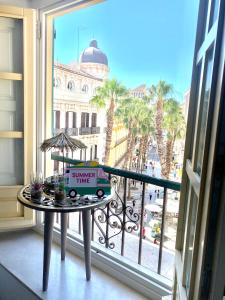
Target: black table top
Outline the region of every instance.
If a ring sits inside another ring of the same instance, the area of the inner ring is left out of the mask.
[[[34,202],[36,201],[31,200],[30,185],[25,185],[27,186],[22,187],[18,193],[17,198],[20,203],[25,206],[32,209],[40,211],[49,212],[58,212],[58,213],[62,212],[66,213],[67,212],[73,212],[92,209],[102,206],[106,205],[111,199],[111,195],[105,196],[101,198],[94,195],[87,195],[79,197],[72,199],[67,197],[63,201],[59,202],[54,200],[54,194],[47,193],[43,192],[43,195],[40,203]]]

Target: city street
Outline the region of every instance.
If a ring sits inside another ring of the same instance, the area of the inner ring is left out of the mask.
[[[144,217],[143,221],[144,229],[144,237],[142,240],[141,265],[157,273],[159,250],[159,238],[156,239],[154,235],[154,223],[158,231],[158,235],[160,235],[161,220],[161,214],[163,203],[163,188],[154,185],[146,184],[145,186],[144,209]],[[178,212],[178,206],[179,202],[178,198],[179,194],[176,192],[168,190],[167,199],[167,211],[165,227],[162,259],[161,274],[167,278],[172,279],[174,270],[174,251],[176,235],[176,231]],[[136,263],[138,262],[139,245],[140,241],[139,232],[139,227],[138,230],[130,232],[125,231],[124,250],[124,257]],[[140,182],[130,181],[130,200],[127,196],[127,207],[133,208],[133,213],[137,213],[139,216],[138,226],[140,221],[142,192],[143,186]],[[116,212],[119,213],[119,218],[114,214],[110,214],[110,223],[119,224],[113,228],[109,227],[109,243],[113,243],[114,246],[112,250],[113,251],[120,255],[121,251],[122,234],[121,231],[121,222],[119,219],[120,217],[122,221],[122,213]],[[148,158],[149,158],[144,170],[142,173],[150,176],[160,178],[160,167],[159,160],[154,147],[149,152]],[[78,213],[72,218],[70,218],[69,228],[78,233]],[[99,229],[95,223],[94,230],[94,241],[100,244],[99,239],[103,236]],[[95,218],[105,234],[106,230],[106,223],[100,223],[97,216],[101,214],[100,210],[95,212]],[[126,228],[136,226],[135,222],[128,222],[129,218],[126,218]],[[121,186],[119,194],[121,199],[123,199],[123,186]],[[119,206],[118,211],[122,210],[122,202],[118,199]],[[104,243],[101,247],[105,247]]]
[[[154,243],[154,239],[152,236],[152,229],[150,226],[150,222],[152,218],[150,214],[146,209],[147,213],[144,218],[145,234],[145,238],[142,239],[142,244],[141,265],[157,273],[159,251],[159,245]],[[162,259],[162,263],[161,274],[169,279],[173,278],[174,252],[175,232],[171,233],[171,238],[173,235],[173,241],[165,239],[164,243]],[[138,263],[139,240],[140,242],[139,234],[139,230],[131,233],[125,232],[124,251],[124,257],[128,258],[133,262]],[[112,250],[119,254],[121,253],[121,241],[122,235],[119,228],[109,228],[109,237],[111,237],[109,241],[110,243],[113,242],[115,246]],[[152,185],[147,185],[145,196],[145,206],[149,204],[155,204],[159,198],[157,197],[157,193],[155,193],[156,187]],[[133,208],[135,213],[136,211],[139,215],[141,210],[141,206],[140,187],[132,191],[132,199],[136,199],[136,202],[134,208],[132,200],[128,201],[127,205]],[[70,219],[69,228],[73,230],[78,233],[78,214],[74,214],[76,215]],[[103,236],[95,223],[94,230],[94,241],[99,242],[98,238]],[[110,222],[116,222],[119,224],[121,224],[116,216],[110,216]],[[101,224],[98,220],[98,222],[105,233],[106,223]],[[130,221],[127,226],[133,226],[136,224]],[[153,196],[150,201],[149,193],[152,192]],[[162,193],[158,194],[162,197]],[[122,215],[120,213],[120,218]],[[100,215],[100,211],[98,214]],[[97,214],[96,219],[97,221]],[[120,233],[117,235],[115,234]]]

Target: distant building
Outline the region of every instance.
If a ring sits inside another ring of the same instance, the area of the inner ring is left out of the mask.
[[[146,96],[148,91],[145,84],[143,84],[135,88],[130,90],[129,93],[131,97],[138,98],[144,98],[144,96]]]
[[[102,164],[104,161],[105,145],[106,111],[90,104],[90,101],[96,93],[96,89],[102,86],[108,77],[109,72],[107,56],[98,48],[96,40],[92,40],[88,48],[83,51],[80,56],[79,63],[75,62],[68,65],[55,62],[54,67],[54,90],[53,113],[53,134],[64,132],[82,141],[88,148],[84,150],[75,151],[74,158],[84,160],[97,160]],[[124,156],[126,150],[126,144],[123,140],[127,135],[123,128],[118,134],[118,126],[116,123],[113,129],[113,136],[112,149],[110,155],[110,165],[115,166]],[[54,170],[58,170],[58,164],[55,162]],[[122,148],[120,145],[120,141],[124,144]]]

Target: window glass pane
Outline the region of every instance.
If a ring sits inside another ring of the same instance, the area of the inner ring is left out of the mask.
[[[196,224],[197,214],[198,199],[196,195],[195,195],[193,191],[192,194],[190,201],[191,201],[191,204],[189,216],[191,218],[190,223],[189,230],[187,238],[187,251],[186,256],[187,254],[186,269],[186,289],[187,295],[189,294],[190,284],[191,268],[192,264],[193,252],[194,240]]]
[[[204,149],[206,131],[208,114],[209,102],[211,83],[212,75],[213,59],[212,50],[211,50],[208,55],[206,63],[206,74],[205,78],[204,91],[202,97],[202,101],[199,114],[200,127],[199,130],[199,138],[197,142],[198,145],[197,150],[197,163],[196,170],[199,175],[201,175]]]
[[[0,130],[3,131],[23,131],[23,95],[23,86],[22,81],[5,80],[1,79],[0,80]]]
[[[97,159],[97,145],[95,145],[94,159]]]
[[[202,61],[198,64],[196,72],[197,76],[196,93],[195,91],[194,104],[195,108],[194,109],[195,113],[197,110],[197,105],[200,100],[201,91],[199,87],[201,74],[202,66]],[[187,107],[186,106],[186,111],[188,111],[189,104],[190,98],[189,100],[190,94],[190,90],[189,93],[186,95],[187,99],[185,97],[185,103]],[[192,138],[191,141],[191,148],[190,146],[191,151],[190,156],[190,160],[192,160],[193,156],[193,144],[194,140]],[[194,127],[196,123],[196,112],[193,119],[193,124],[192,126]]]
[[[85,127],[85,113],[82,112],[81,115],[81,127]]]
[[[73,112],[73,128],[74,128],[78,127],[76,125],[76,112]]]
[[[53,111],[53,128],[55,129],[59,129],[60,127],[60,111]]]
[[[23,48],[22,50],[23,42],[23,28],[23,22],[24,21],[10,18],[0,17],[0,37],[1,43],[0,52],[0,56],[5,58],[0,60],[0,72],[8,72],[23,73]]]
[[[89,127],[89,113],[86,113],[86,127]]]
[[[97,126],[97,114],[96,113],[92,113],[92,125],[90,126],[95,127]]]
[[[23,140],[21,139],[2,138],[1,140],[0,138],[0,155],[1,159],[0,170],[0,185],[23,185],[24,183],[24,151]]]
[[[213,0],[212,3],[211,11],[210,20],[209,31],[210,29],[218,17],[219,7],[219,0]]]

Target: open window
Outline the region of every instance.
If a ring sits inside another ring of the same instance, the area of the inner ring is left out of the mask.
[[[1,207],[0,214],[0,229],[8,229],[25,227],[34,225],[34,217],[33,212],[29,209],[21,206],[17,201],[17,193],[21,186],[29,183],[30,175],[35,168],[36,140],[35,127],[35,88],[34,84],[35,72],[35,14],[34,10],[18,8],[14,7],[0,6],[0,57],[5,59],[0,60],[0,154],[1,158],[0,169],[0,203]]]
[[[197,33],[193,69],[187,132],[181,193],[180,216],[178,225],[176,263],[176,270],[175,299],[222,299],[224,284],[219,280],[215,281],[212,290],[211,280],[217,276],[213,273],[213,260],[217,261],[215,254],[216,232],[217,216],[219,215],[217,210],[219,203],[221,203],[220,189],[223,181],[223,177],[220,168],[220,161],[224,155],[220,150],[224,142],[221,142],[220,131],[223,125],[220,109],[224,104],[222,85],[224,78],[224,50],[225,42],[224,35],[225,31],[224,22],[224,1],[200,1]]]

